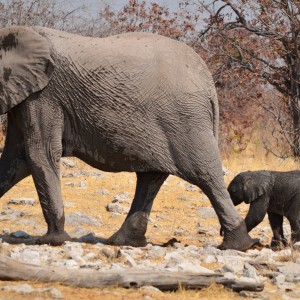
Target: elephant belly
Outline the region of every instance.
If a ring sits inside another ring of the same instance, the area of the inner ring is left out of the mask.
[[[78,147],[78,143],[75,147],[71,147],[67,145],[64,146],[63,156],[74,156],[80,159],[93,167],[104,171],[111,172],[122,172],[120,171],[135,172],[160,171],[160,168],[154,163],[149,162],[145,159],[134,153],[124,153],[125,149],[114,149],[106,145],[98,148],[86,147],[87,146]]]

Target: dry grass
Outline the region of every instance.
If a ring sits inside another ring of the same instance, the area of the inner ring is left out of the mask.
[[[80,288],[76,288],[64,286],[57,283],[46,284],[33,282],[18,282],[2,281],[0,284],[0,291],[2,286],[25,284],[29,284],[35,288],[50,287],[59,289],[63,295],[65,299],[86,300],[87,298],[93,300],[99,299],[109,300],[130,299],[134,300],[139,299],[145,299],[146,296],[152,297],[148,299],[171,300],[177,299],[184,300],[200,299],[209,300],[219,299],[226,300],[233,300],[244,299],[233,292],[228,290],[222,286],[214,284],[207,288],[197,291],[181,289],[175,292],[150,292],[139,289],[127,289],[115,287],[100,289],[92,288],[94,289]],[[27,300],[31,300],[40,296],[40,294],[22,295],[11,292],[7,292],[1,291],[2,299]],[[44,293],[42,299],[52,299],[50,294]]]
[[[276,250],[280,251],[280,255],[275,259],[279,262],[296,262],[300,257],[300,252],[295,250],[293,247],[293,246],[290,242],[285,248],[284,245],[282,245]]]

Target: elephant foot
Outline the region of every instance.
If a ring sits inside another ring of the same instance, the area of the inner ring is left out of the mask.
[[[300,241],[300,229],[299,231],[293,232],[292,231],[291,240],[292,244],[293,244]]]
[[[229,231],[224,228],[224,238],[222,243],[217,248],[221,250],[232,249],[241,251],[245,251],[253,246],[255,243],[248,234],[246,225],[244,221],[242,221],[238,227],[230,231]]]
[[[288,241],[285,239],[275,240],[277,239],[272,238],[272,242],[271,243],[270,248],[275,251],[281,250],[288,245]]]
[[[125,220],[120,229],[109,238],[107,239],[106,243],[110,245],[123,246],[144,247],[147,243],[145,235],[147,229],[148,219],[148,215],[144,212],[139,211],[134,213]]]
[[[53,246],[58,246],[62,245],[65,241],[70,241],[71,239],[71,238],[65,231],[61,233],[55,233],[47,234],[37,239],[35,243],[40,245],[45,244],[47,244]]]

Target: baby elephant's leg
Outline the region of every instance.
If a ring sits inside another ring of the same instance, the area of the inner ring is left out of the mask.
[[[295,200],[289,209],[287,214],[286,215],[286,216],[290,223],[291,229],[291,242],[294,243],[300,241],[300,202]]]
[[[284,236],[283,229],[283,216],[275,213],[269,212],[268,211],[268,216],[271,227],[273,232],[273,236],[271,244],[271,247],[274,248],[279,247],[281,243],[285,246],[287,245],[287,241]]]

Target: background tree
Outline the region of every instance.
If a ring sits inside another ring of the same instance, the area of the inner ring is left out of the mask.
[[[217,1],[207,7],[204,3],[212,1],[199,1],[190,6],[192,2],[184,1],[176,10],[171,12],[166,6],[144,1],[130,0],[117,12],[108,5],[99,7],[99,14],[90,17],[84,5],[75,6],[71,0],[70,5],[66,5],[67,1],[45,0],[11,0],[0,4],[0,23],[2,27],[14,25],[40,25],[69,31],[84,35],[101,37],[124,32],[137,31],[157,33],[189,44],[206,61],[214,76],[219,96],[221,121],[220,144],[222,150],[240,152],[246,148],[253,125],[263,115],[257,102],[273,113],[274,118],[282,125],[281,132],[293,146],[292,131],[285,126],[292,123],[289,119],[289,98],[283,93],[274,93],[275,89],[269,88],[267,93],[265,88],[280,83],[280,73],[273,71],[273,83],[271,77],[267,80],[267,71],[272,74],[271,64],[266,69],[265,62],[270,58],[275,61],[280,71],[284,61],[277,62],[281,49],[277,47],[277,52],[268,51],[266,38],[257,35],[240,25],[236,19],[236,13],[227,1]],[[253,58],[255,51],[261,55],[259,60]],[[247,22],[252,19],[242,11]],[[284,95],[279,101],[275,101],[280,95]],[[263,70],[263,75],[259,72]],[[269,101],[271,96],[273,101]],[[274,134],[279,132],[274,130]],[[250,9],[245,11],[249,13]]]
[[[212,41],[211,45],[214,49],[212,59],[217,62],[219,81],[232,72],[232,68],[241,75],[241,82],[255,82],[255,94],[252,90],[252,99],[266,109],[276,122],[278,126],[272,129],[272,135],[278,139],[284,139],[291,149],[294,156],[300,157],[300,54],[300,20],[299,16],[300,0],[217,0],[212,2],[204,1],[195,1],[185,2],[186,5],[194,5],[198,10],[199,14],[207,16],[205,28],[199,31],[199,42],[203,43],[208,39]],[[272,101],[265,96],[272,97]]]

